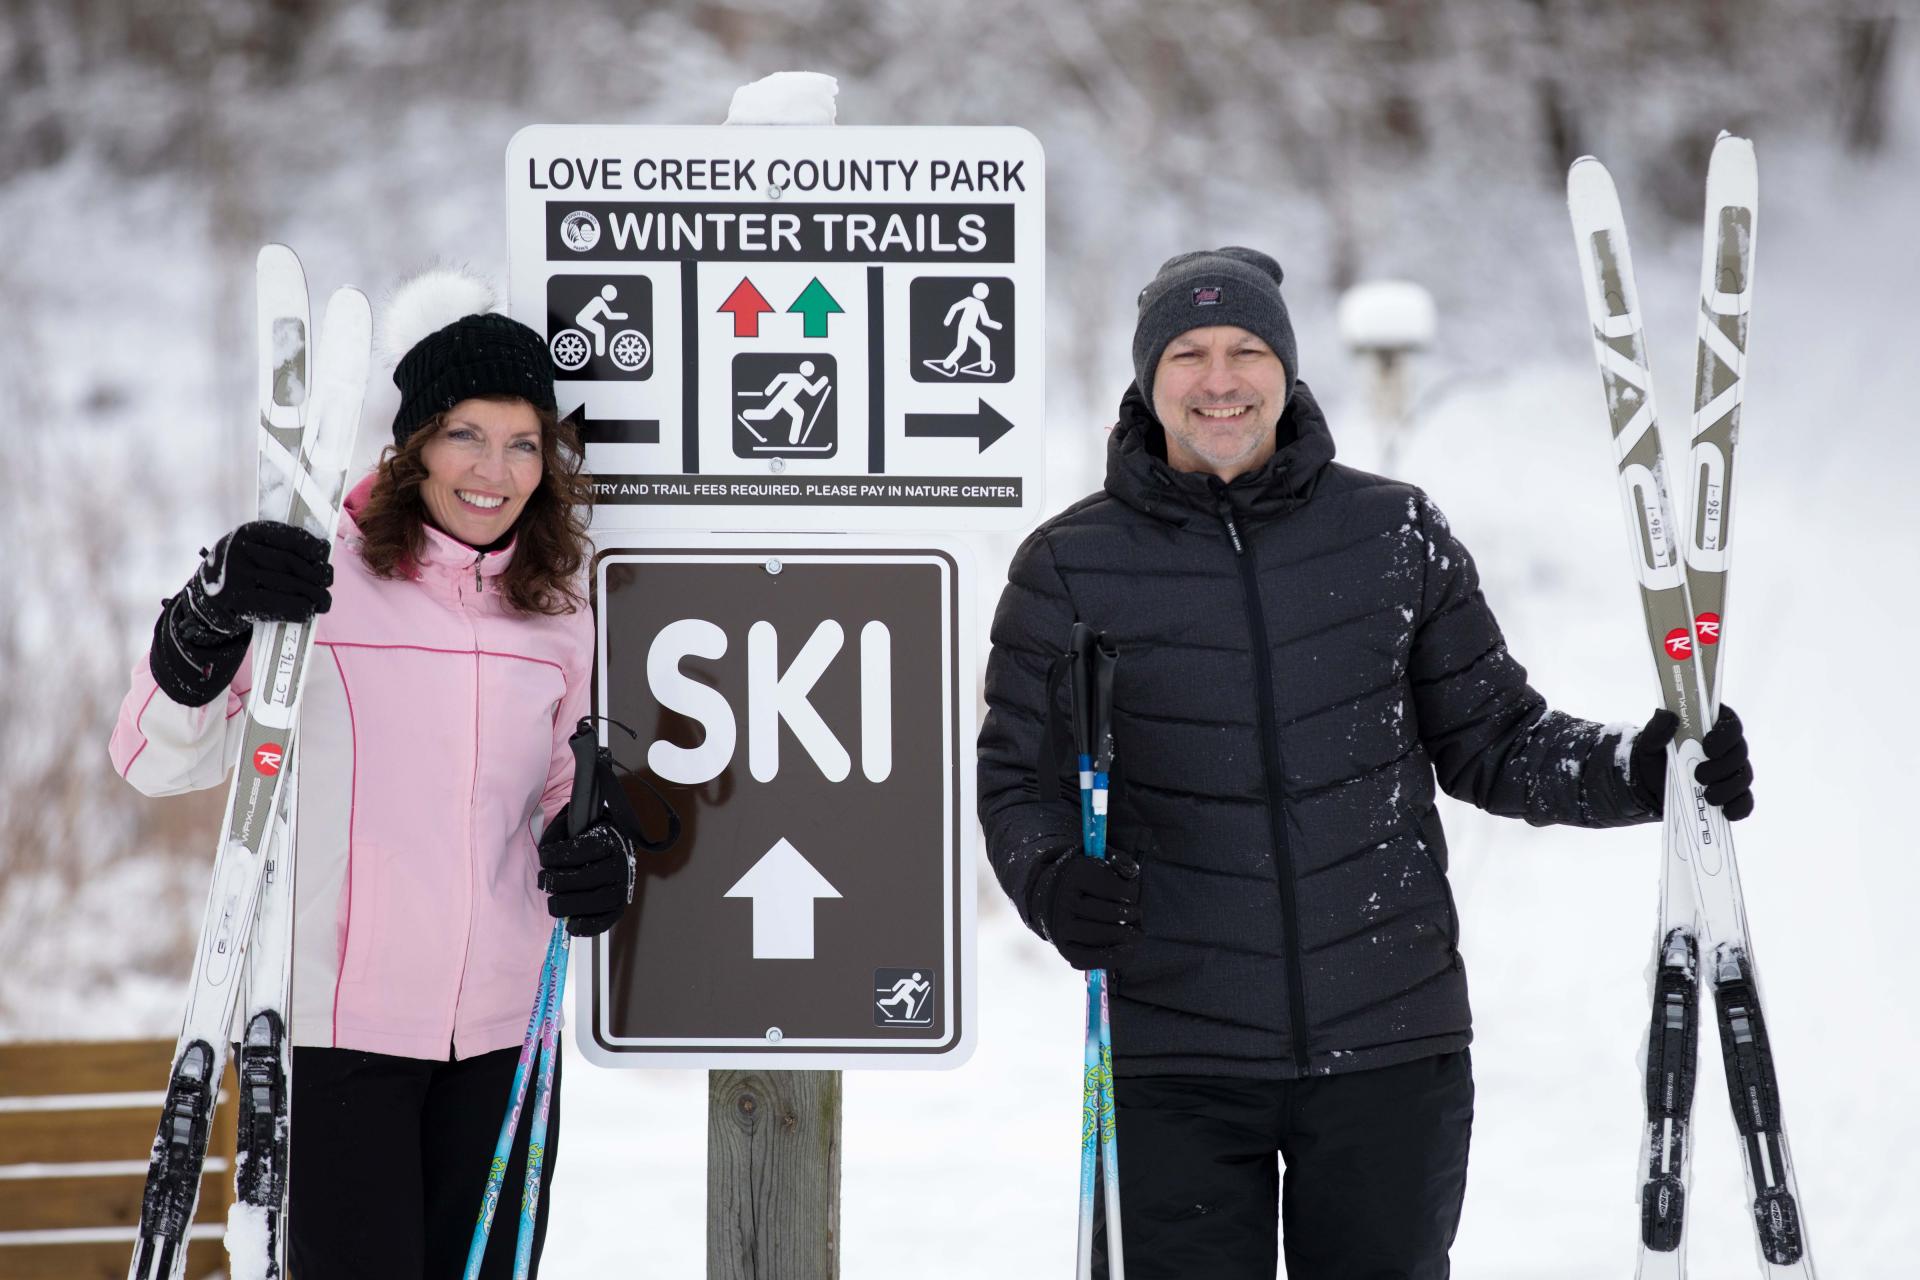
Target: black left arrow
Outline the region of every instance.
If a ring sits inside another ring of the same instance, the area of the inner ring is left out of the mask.
[[[976,412],[969,414],[906,414],[905,419],[905,435],[909,438],[977,438],[980,453],[1014,428],[1014,424],[981,399]]]
[[[583,444],[658,444],[660,437],[660,424],[658,420],[644,419],[613,419],[588,417],[583,402],[564,416],[564,420],[573,425]]]

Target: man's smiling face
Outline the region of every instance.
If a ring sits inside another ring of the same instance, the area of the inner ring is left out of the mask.
[[[1262,465],[1276,451],[1276,427],[1285,403],[1287,373],[1280,359],[1263,340],[1244,328],[1224,325],[1191,329],[1175,338],[1162,352],[1153,379],[1153,409],[1165,430],[1169,464],[1177,470],[1212,473],[1226,480]]]

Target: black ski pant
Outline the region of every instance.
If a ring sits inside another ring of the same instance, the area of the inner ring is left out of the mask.
[[[299,1280],[458,1280],[462,1275],[520,1051],[514,1047],[461,1060],[434,1061],[339,1049],[294,1049],[289,1243],[291,1275]],[[538,1073],[532,1075],[481,1273],[488,1280],[511,1278]],[[560,1115],[558,1062],[546,1140],[542,1184],[536,1215],[533,1256],[535,1276],[547,1226],[549,1189],[556,1162]]]
[[[1465,1187],[1474,1094],[1469,1054],[1463,1051],[1379,1069],[1289,1081],[1187,1076],[1120,1077],[1115,1084],[1124,1264],[1128,1280],[1273,1280],[1277,1268],[1276,1217],[1283,1226],[1288,1280],[1441,1280],[1449,1275],[1448,1251],[1456,1233]],[[1104,1205],[1096,1221],[1094,1276],[1106,1276]],[[1275,1155],[1286,1164],[1282,1182]]]

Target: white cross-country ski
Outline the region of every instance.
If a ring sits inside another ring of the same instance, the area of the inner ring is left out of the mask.
[[[285,1219],[291,1132],[291,967],[295,857],[293,838],[297,789],[297,743],[289,742],[278,811],[269,839],[236,1027],[238,1088],[234,1205],[230,1207],[225,1241],[234,1280],[277,1280],[285,1274]],[[263,520],[289,520],[298,483],[301,415],[309,376],[306,355],[304,282],[300,284],[301,317],[282,314],[293,297],[285,282],[299,280],[299,262],[285,245],[264,246],[258,260],[258,398],[260,413],[256,515]],[[270,679],[271,655],[255,652],[254,684]]]
[[[1568,172],[1569,205],[1613,435],[1619,485],[1631,537],[1632,558],[1664,704],[1680,721],[1669,755],[1660,922],[1656,943],[1646,1078],[1639,1276],[1677,1279],[1684,1275],[1685,1222],[1702,964],[1713,992],[1729,1091],[1743,1145],[1762,1275],[1813,1277],[1788,1150],[1728,822],[1693,777],[1719,705],[1718,662],[1728,565],[1733,465],[1749,305],[1755,185],[1751,144],[1723,134],[1710,167],[1694,451],[1689,465],[1696,485],[1682,564],[1624,221],[1612,179],[1600,162],[1584,156]]]
[[[294,910],[295,840],[298,788],[298,742],[290,745],[276,821],[269,840],[253,935],[248,948],[237,1035],[236,1074],[239,1088],[235,1167],[235,1200],[229,1211],[226,1240],[231,1280],[278,1280],[286,1274],[286,1224],[291,1142],[292,1024],[290,1013]]]
[[[196,1206],[218,1084],[224,1069],[271,839],[277,819],[313,627],[295,623],[257,623],[252,642],[253,679],[180,1035],[143,1195],[140,1227],[129,1272],[131,1280],[175,1280],[185,1272],[187,1234]],[[290,249],[272,244],[261,251],[257,265],[259,344],[262,373],[260,507],[331,543],[359,419],[370,356],[371,312],[363,293],[343,287],[330,297],[315,351],[307,333],[307,298],[303,272]]]

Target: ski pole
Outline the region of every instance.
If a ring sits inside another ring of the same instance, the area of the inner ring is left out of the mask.
[[[1121,1242],[1108,977],[1104,969],[1088,970],[1083,1067],[1083,1112],[1077,1268],[1080,1280],[1091,1280],[1093,1229],[1097,1173],[1105,1191],[1109,1280],[1124,1280],[1124,1266]],[[1070,688],[1082,814],[1082,843],[1085,856],[1104,858],[1108,777],[1112,751],[1110,724],[1113,664],[1118,652],[1104,636],[1082,623],[1075,623],[1070,637]]]
[[[494,1220],[512,1146],[526,1097],[535,1051],[542,1041],[554,985],[557,955],[565,955],[564,921],[557,921],[543,962],[536,999],[511,1086],[509,1104],[497,1141],[480,1210],[463,1275],[464,1280],[477,1280]]]
[[[563,995],[570,953],[566,940],[565,920],[555,922],[553,946],[554,968],[540,1035],[540,1071],[528,1151],[527,1171],[521,1208],[514,1271],[515,1280],[526,1280],[530,1269],[551,1102],[558,1048],[557,1041]]]
[[[1100,1067],[1100,1148],[1108,1226],[1109,1280],[1123,1280],[1124,1268],[1121,1234],[1121,1210],[1117,1147],[1116,1102],[1112,1058],[1112,1037],[1109,1010],[1110,977],[1099,969],[1097,983],[1090,981],[1090,999],[1097,984],[1098,1006],[1097,1027]],[[1093,830],[1090,854],[1104,861],[1107,851],[1108,804],[1113,745],[1111,715],[1114,670],[1118,651],[1101,634],[1092,648],[1093,766],[1091,801]]]

